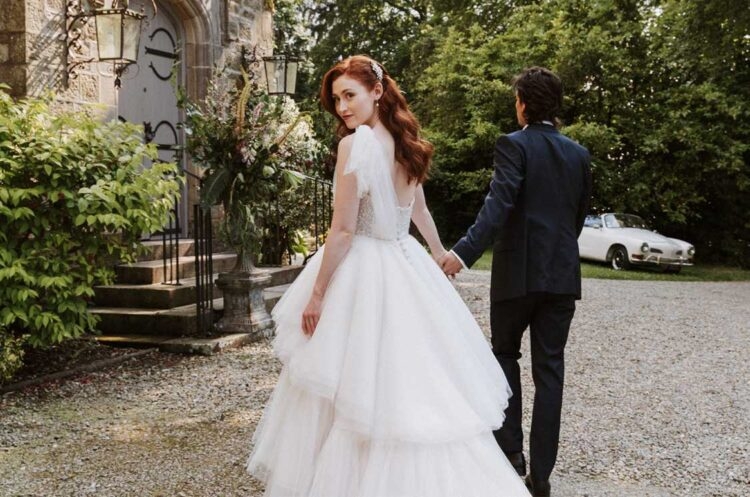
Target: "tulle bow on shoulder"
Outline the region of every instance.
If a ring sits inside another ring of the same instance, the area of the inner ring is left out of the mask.
[[[356,129],[350,155],[344,170],[344,174],[355,174],[357,181],[357,192],[360,199],[360,214],[366,209],[371,209],[372,219],[367,220],[371,224],[371,232],[376,237],[386,239],[395,239],[397,231],[397,199],[394,188],[391,173],[391,164],[392,158],[387,157],[384,147],[375,135],[373,129],[366,125],[360,125]]]
[[[344,174],[349,174],[353,173],[357,176],[358,196],[360,199],[368,192],[374,179],[373,175],[378,169],[382,169],[387,167],[382,146],[378,141],[372,129],[366,125],[360,125],[356,129],[350,155],[344,170]]]

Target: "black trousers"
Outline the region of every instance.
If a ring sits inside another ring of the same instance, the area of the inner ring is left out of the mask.
[[[506,411],[506,418],[503,427],[494,433],[497,442],[506,454],[523,451],[522,413],[522,398],[519,362],[522,335],[528,326],[530,330],[530,341],[532,372],[535,389],[529,445],[530,471],[533,478],[539,480],[548,480],[556,460],[558,450],[564,377],[564,351],[571,323],[575,310],[575,296],[537,293],[514,299],[491,302],[491,326],[493,351],[506,376],[513,393]]]

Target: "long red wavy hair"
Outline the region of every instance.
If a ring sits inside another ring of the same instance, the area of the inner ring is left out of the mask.
[[[395,143],[395,159],[406,170],[409,181],[423,182],[427,179],[433,153],[433,145],[420,136],[420,126],[415,116],[410,110],[406,101],[397,84],[382,66],[367,56],[355,55],[339,62],[328,71],[323,78],[320,96],[322,106],[338,120],[337,132],[340,138],[355,132],[348,128],[336,111],[336,106],[332,92],[333,82],[342,75],[346,75],[357,80],[371,91],[379,81],[372,67],[373,62],[383,70],[382,82],[383,94],[379,101],[379,119],[393,136]]]

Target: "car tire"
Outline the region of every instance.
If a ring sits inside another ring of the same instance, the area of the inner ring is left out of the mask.
[[[618,245],[613,248],[610,261],[612,269],[617,270],[624,270],[629,269],[631,265],[628,256],[627,251],[624,246]]]

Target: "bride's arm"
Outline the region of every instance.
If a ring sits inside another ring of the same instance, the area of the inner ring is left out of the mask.
[[[341,140],[338,147],[338,154],[335,173],[336,181],[332,221],[326,241],[322,261],[313,289],[313,293],[303,313],[302,323],[305,334],[312,335],[318,323],[322,306],[322,301],[331,278],[340,263],[350,248],[356,225],[359,206],[359,199],[357,195],[357,182],[355,174],[343,174],[350,154],[354,135],[349,135]]]
[[[434,259],[437,260],[446,253],[446,249],[442,245],[437,229],[431,214],[427,206],[422,185],[420,184],[417,188],[415,194],[415,203],[412,214],[412,220],[427,243]]]

